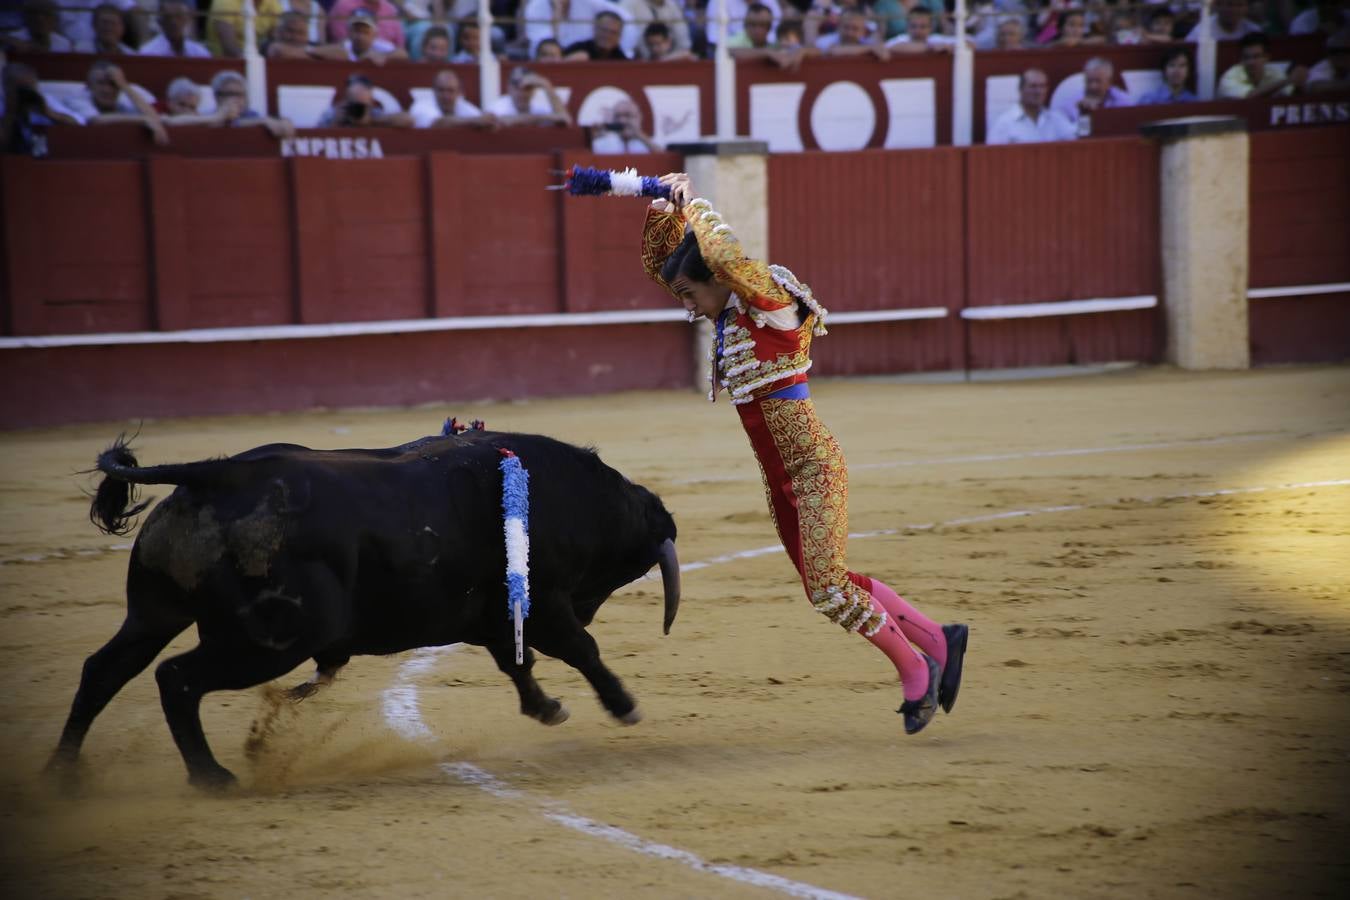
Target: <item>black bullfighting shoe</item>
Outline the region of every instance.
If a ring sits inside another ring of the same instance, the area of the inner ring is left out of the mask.
[[[935,660],[925,654],[921,654],[927,665],[929,677],[928,688],[924,696],[915,700],[905,700],[897,711],[904,719],[904,727],[906,734],[912,735],[922,730],[935,716],[938,706],[938,695],[940,680],[940,669]]]
[[[962,624],[942,625],[947,647],[947,661],[940,678],[939,703],[944,712],[950,713],[956,702],[960,687],[964,655],[967,647],[969,631],[969,626]]]

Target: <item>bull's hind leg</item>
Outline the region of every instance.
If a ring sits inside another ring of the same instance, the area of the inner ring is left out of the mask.
[[[75,766],[85,737],[94,720],[116,694],[133,678],[145,669],[173,638],[191,624],[191,618],[155,626],[133,616],[128,616],[115,636],[86,660],[77,692],[58,744],[47,765],[47,773],[63,781],[67,788],[75,787],[76,771]]]
[[[547,696],[531,673],[535,660],[533,652],[525,647],[523,664],[516,664],[515,657],[514,641],[486,644],[487,648],[501,671],[509,676],[519,692],[521,713],[548,725],[559,725],[568,719],[569,713],[559,700]]]
[[[539,651],[558,659],[578,670],[591,684],[604,708],[625,725],[636,724],[641,718],[634,701],[620,681],[601,661],[598,645],[573,615],[570,600],[559,603],[543,603],[540,614],[531,616],[525,626],[526,640]]]
[[[156,670],[162,705],[170,730],[188,769],[190,782],[197,787],[216,789],[232,787],[236,782],[235,776],[217,762],[210,749],[201,726],[200,701],[205,694],[219,690],[239,690],[259,685],[288,673],[310,656],[313,651],[302,648],[268,650],[245,644],[215,645],[202,644],[193,650],[165,661]]]

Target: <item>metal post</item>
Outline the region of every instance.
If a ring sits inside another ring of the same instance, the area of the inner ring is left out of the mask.
[[[244,0],[242,9],[244,36],[243,56],[245,65],[245,76],[247,84],[248,107],[265,115],[271,114],[267,101],[266,59],[259,53],[256,37],[255,24],[257,15],[253,0]]]
[[[1217,74],[1217,43],[1214,37],[1212,3],[1206,3],[1202,11],[1199,38],[1197,45],[1197,94],[1201,100],[1213,100],[1216,94]]]
[[[717,42],[715,56],[715,105],[716,137],[723,139],[733,138],[736,134],[736,81],[735,64],[731,56],[727,45],[728,35],[728,16],[726,0],[717,0],[716,20],[717,24]]]
[[[500,83],[500,68],[492,48],[492,21],[489,0],[478,0],[477,20],[479,25],[480,41],[479,60],[480,78],[479,105],[485,110],[495,103],[501,94]]]
[[[955,12],[956,46],[953,54],[952,141],[955,146],[967,146],[971,144],[973,131],[973,71],[974,55],[966,39],[967,8],[965,0],[957,0]]]

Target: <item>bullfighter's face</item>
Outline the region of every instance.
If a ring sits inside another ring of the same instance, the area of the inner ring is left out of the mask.
[[[720,284],[714,279],[707,282],[698,282],[681,276],[672,281],[671,288],[687,310],[696,317],[705,317],[713,321],[725,308],[730,296],[730,288]]]

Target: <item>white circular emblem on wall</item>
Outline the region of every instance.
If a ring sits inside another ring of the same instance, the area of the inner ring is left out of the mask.
[[[595,89],[588,94],[580,104],[576,118],[577,124],[583,126],[599,124],[612,120],[612,112],[615,105],[624,100],[632,101],[632,97],[625,91],[613,86],[604,86]]]
[[[832,151],[848,151],[861,149],[867,146],[874,132],[876,124],[876,112],[872,99],[859,84],[849,81],[839,81],[829,85],[820,92],[811,109],[810,122],[813,134],[820,149]]]

